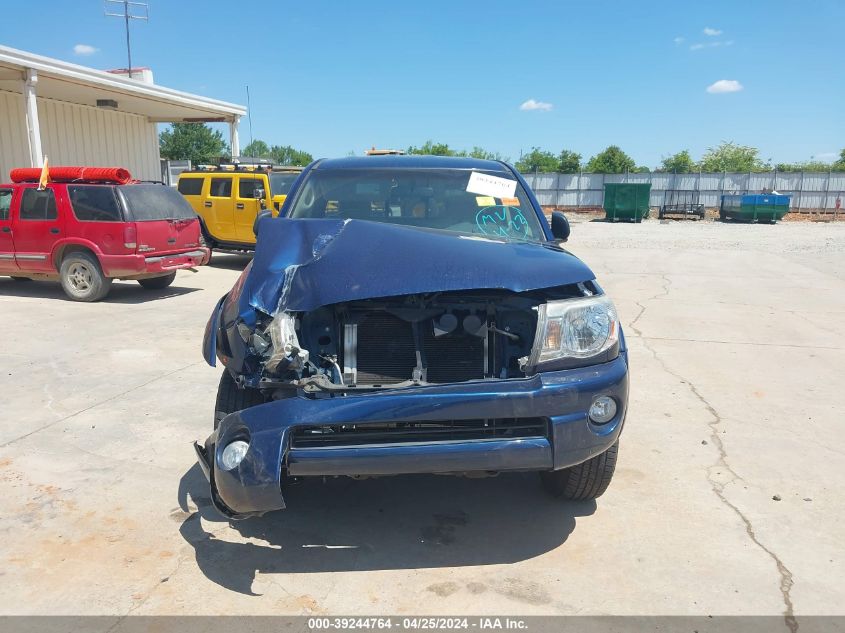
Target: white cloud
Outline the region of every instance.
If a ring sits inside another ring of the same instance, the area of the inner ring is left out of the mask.
[[[713,94],[739,92],[744,89],[743,88],[742,84],[736,80],[721,79],[708,86],[705,91]]]
[[[678,36],[673,39],[674,43],[677,45],[681,44],[685,41],[684,37],[682,37]]]
[[[76,44],[73,48],[74,54],[81,56],[88,56],[98,52],[99,49],[93,46],[86,44]]]
[[[822,161],[831,161],[839,157],[839,153],[834,151],[829,152],[822,152],[815,154],[812,158]]]
[[[547,102],[537,101],[533,99],[528,99],[519,106],[519,109],[523,111],[548,111],[552,110],[553,106],[552,104]]]
[[[702,32],[707,36],[717,36],[721,35],[723,31],[722,30],[709,27],[705,27]]]
[[[715,41],[703,43],[699,43],[693,44],[689,47],[691,51],[700,50],[706,48],[712,48],[725,46],[729,46],[733,45],[734,41],[732,40],[723,41]]]

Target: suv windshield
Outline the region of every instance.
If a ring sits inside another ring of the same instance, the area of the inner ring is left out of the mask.
[[[154,184],[136,184],[118,187],[123,204],[128,214],[128,219],[132,221],[148,221],[172,219],[193,219],[197,216],[185,198],[172,187]]]
[[[300,172],[271,172],[269,176],[271,192],[272,196],[281,195],[286,195],[288,194],[293,183],[300,174]]]
[[[545,241],[544,231],[525,191],[509,173],[458,169],[408,169],[363,170],[359,169],[312,170],[300,191],[290,213],[290,218],[324,218],[359,219],[430,228],[516,240]]]

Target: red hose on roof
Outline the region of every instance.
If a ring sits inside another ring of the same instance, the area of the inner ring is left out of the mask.
[[[59,182],[82,181],[112,182],[118,184],[127,184],[133,180],[131,174],[127,169],[119,167],[103,167],[49,166],[49,180]],[[15,168],[10,171],[10,178],[14,183],[29,182],[38,182],[41,175],[41,168]]]

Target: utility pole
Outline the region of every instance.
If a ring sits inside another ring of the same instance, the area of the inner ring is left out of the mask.
[[[132,68],[129,24],[132,19],[148,21],[149,17],[149,7],[148,3],[126,0],[104,0],[104,12],[106,17],[116,17],[123,18],[125,23],[126,42],[128,61],[128,67],[129,77],[132,78]],[[114,5],[119,5],[122,9],[121,13],[110,12],[109,9]]]

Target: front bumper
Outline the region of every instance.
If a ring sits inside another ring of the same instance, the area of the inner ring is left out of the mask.
[[[200,464],[211,484],[212,499],[219,510],[232,518],[244,518],[285,507],[280,486],[284,476],[374,475],[560,469],[576,465],[607,450],[619,437],[627,411],[628,387],[627,353],[623,352],[612,362],[583,368],[541,373],[530,378],[495,381],[482,381],[389,390],[366,394],[317,399],[295,397],[271,402],[228,415],[202,446],[194,444]],[[540,417],[549,420],[547,437],[520,438],[322,448],[291,448],[291,430],[295,427],[433,420],[504,418]],[[586,413],[596,395],[614,396],[619,407],[615,419],[601,426],[591,423]],[[236,439],[248,439],[250,447],[243,461],[233,471],[219,467],[222,448]]]

